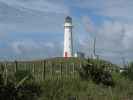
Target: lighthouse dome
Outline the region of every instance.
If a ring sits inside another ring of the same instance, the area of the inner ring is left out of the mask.
[[[72,18],[69,16],[68,15],[65,19],[65,22],[72,23]]]

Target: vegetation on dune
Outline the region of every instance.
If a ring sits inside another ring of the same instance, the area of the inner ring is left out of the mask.
[[[115,65],[103,60],[99,60],[87,59],[89,60],[84,60],[82,64],[82,67],[77,68],[78,72],[79,72],[80,78],[76,79],[64,80],[66,79],[59,79],[49,80],[47,79],[41,82],[34,81],[34,77],[30,72],[22,70],[18,71],[12,76],[8,76],[8,78],[5,74],[5,71],[1,71],[5,69],[3,68],[1,69],[0,74],[0,100],[133,100],[133,63],[130,63],[126,68],[126,70],[121,73],[120,74],[118,66]],[[73,58],[69,59],[68,58],[66,62],[74,62],[78,63],[80,59],[77,60]],[[59,58],[55,60],[54,59],[50,60],[55,62],[55,63],[60,59],[61,62],[65,62],[66,59],[61,60],[61,58]]]
[[[88,64],[82,66],[82,67],[79,71],[79,73],[82,79],[89,80],[91,80],[97,84],[102,84],[108,86],[114,86],[114,82],[112,78],[111,71],[112,71],[111,68],[108,69],[108,65],[102,64],[103,63],[99,62],[101,64],[97,64],[97,63],[93,61],[92,63],[88,58]],[[109,66],[111,67],[113,66]]]
[[[32,100],[30,99],[35,100],[40,96],[41,92],[41,88],[39,84],[32,80],[30,74],[26,72],[22,71],[23,72],[19,71],[21,72],[16,72],[14,77],[8,77],[7,81],[5,78],[4,79],[2,74],[0,74],[0,100]],[[15,77],[16,76],[18,77]]]
[[[131,62],[127,65],[126,65],[124,69],[126,70],[122,71],[122,73],[121,73],[124,77],[129,79],[132,80],[133,80],[133,62]]]
[[[49,80],[45,81],[42,83],[43,85],[44,94],[41,96],[40,100],[81,100],[132,100],[133,98],[133,82],[129,76],[132,76],[133,72],[130,69],[132,68],[132,64],[129,64],[128,69],[122,73],[120,73],[118,69],[119,69],[118,66],[102,60],[96,60],[88,59],[87,63],[80,69],[79,70],[80,76],[81,74],[81,79],[77,80],[62,80],[58,81],[54,80]],[[125,73],[127,74],[122,74]],[[130,70],[130,74],[129,72]],[[48,93],[45,93],[46,92]]]

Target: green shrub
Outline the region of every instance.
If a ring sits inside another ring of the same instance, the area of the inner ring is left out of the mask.
[[[18,80],[16,81],[12,80],[12,81],[7,80],[7,82],[8,83],[4,84],[4,80],[1,76],[0,74],[0,100],[36,100],[37,98],[38,97],[39,97],[42,91],[41,92],[41,88],[39,84],[32,80],[32,81],[30,80],[29,82],[29,78],[30,77],[26,78],[28,75],[24,73],[23,77],[21,80],[19,76],[19,82]],[[20,73],[22,74],[22,72],[19,72],[20,75]],[[17,73],[16,75],[18,75]]]
[[[104,69],[106,66],[104,65],[99,65],[95,62],[91,62],[91,64],[88,59],[88,64],[82,66],[82,67],[79,71],[79,73],[82,79],[87,80],[91,80],[97,84],[102,84],[108,86],[114,86],[114,82],[111,74],[109,71]]]
[[[128,64],[129,65],[125,67],[123,73],[122,71],[121,75],[131,80],[133,80],[133,62],[131,62]]]

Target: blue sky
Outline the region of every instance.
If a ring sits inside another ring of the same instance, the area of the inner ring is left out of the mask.
[[[64,18],[69,15],[73,18],[73,23],[74,27],[73,31],[74,41],[75,53],[77,50],[84,52],[88,56],[92,55],[93,42],[94,38],[97,37],[96,46],[96,52],[101,58],[109,60],[115,63],[121,63],[123,58],[130,62],[133,58],[133,49],[132,45],[133,41],[133,15],[132,11],[133,7],[133,0],[0,0],[0,60],[29,59],[39,59],[53,57],[62,56],[63,50],[63,46],[64,28],[63,26],[64,22]]]

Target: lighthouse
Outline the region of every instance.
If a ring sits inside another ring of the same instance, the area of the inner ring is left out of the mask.
[[[64,29],[64,50],[63,54],[65,58],[69,57],[73,57],[73,42],[72,29],[73,27],[72,22],[72,18],[68,16],[65,18]]]

